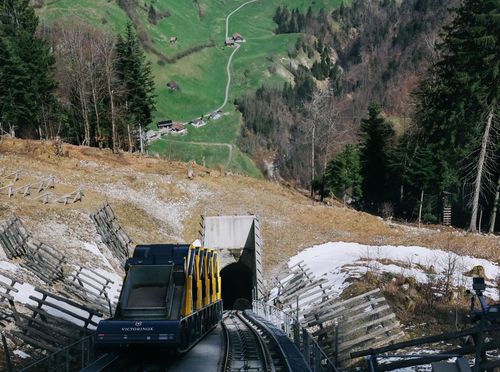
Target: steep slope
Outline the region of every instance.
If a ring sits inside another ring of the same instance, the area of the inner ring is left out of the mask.
[[[429,228],[420,229],[389,223],[367,214],[340,207],[314,203],[305,196],[286,186],[241,176],[225,176],[219,172],[195,167],[195,180],[186,179],[186,165],[153,157],[140,157],[127,154],[114,155],[107,151],[90,148],[64,145],[63,157],[55,156],[52,144],[29,141],[3,140],[0,144],[2,176],[18,170],[22,173],[15,187],[54,175],[56,183],[53,193],[60,196],[81,186],[85,195],[82,202],[74,204],[44,204],[34,199],[37,195],[26,197],[18,194],[12,198],[0,193],[0,219],[5,220],[14,212],[36,237],[69,254],[76,263],[91,264],[93,256],[83,249],[84,243],[103,247],[88,214],[107,200],[115,210],[118,220],[136,243],[194,241],[198,236],[200,215],[257,213],[261,216],[264,241],[264,261],[267,278],[271,277],[273,269],[302,248],[330,241],[342,241],[376,245],[387,244],[415,245],[446,249],[499,261],[500,241],[495,236],[467,235],[451,229]]]

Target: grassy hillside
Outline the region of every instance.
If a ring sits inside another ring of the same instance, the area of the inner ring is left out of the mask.
[[[223,104],[227,79],[226,64],[233,49],[224,47],[225,29],[225,17],[247,0],[220,0],[176,1],[145,0],[138,2],[136,9],[139,18],[154,48],[165,56],[172,57],[188,49],[213,41],[215,46],[202,49],[186,56],[173,63],[161,63],[159,56],[149,53],[156,84],[157,110],[154,115],[155,120],[167,118],[180,121],[187,121],[210,112]],[[272,18],[277,7],[285,4],[290,8],[306,9],[311,5],[317,10],[323,7],[332,8],[339,4],[341,0],[322,0],[311,3],[305,0],[261,0],[245,6],[230,18],[228,33],[238,32],[247,40],[235,54],[231,68],[233,74],[229,100],[224,110],[232,113],[223,119],[204,128],[189,128],[190,134],[185,137],[165,139],[151,145],[149,150],[177,159],[202,161],[203,157],[208,166],[227,166],[231,170],[258,176],[258,171],[248,157],[240,152],[234,144],[239,134],[241,117],[238,113],[233,113],[232,103],[235,98],[247,91],[255,89],[264,82],[268,84],[281,84],[286,80],[282,75],[274,72],[296,41],[297,34],[273,35],[275,25]],[[109,32],[117,33],[122,31],[128,19],[126,12],[119,7],[116,1],[106,0],[85,0],[77,2],[69,0],[55,0],[47,3],[37,11],[43,22],[71,22],[77,19]],[[227,146],[197,146],[192,142],[214,142],[231,144],[235,150],[231,162],[227,163]],[[147,10],[151,3],[158,13],[170,13],[155,24],[151,24],[147,18]],[[180,89],[171,93],[165,86],[170,80],[176,81]],[[177,43],[171,44],[169,40],[171,36],[177,36]]]

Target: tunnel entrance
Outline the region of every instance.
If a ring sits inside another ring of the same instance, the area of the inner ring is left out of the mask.
[[[233,263],[223,268],[220,273],[221,277],[221,285],[223,305],[224,310],[229,310],[234,309],[241,310],[243,305],[251,306],[253,283],[251,270],[248,267],[241,263],[237,262],[238,263]]]

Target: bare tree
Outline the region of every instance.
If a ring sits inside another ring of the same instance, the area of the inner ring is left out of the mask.
[[[493,108],[491,109],[487,117],[487,121],[485,126],[481,143],[481,147],[480,152],[477,163],[476,174],[474,188],[473,192],[472,209],[472,213],[470,222],[469,231],[473,232],[477,232],[477,224],[479,200],[480,193],[481,193],[483,174],[485,170],[485,164],[488,144],[490,140],[490,133],[492,125],[494,114]]]
[[[111,130],[112,148],[113,152],[117,152],[119,147],[117,141],[117,125],[116,123],[117,119],[115,103],[115,94],[119,84],[118,83],[117,74],[115,66],[115,56],[114,52],[115,46],[115,38],[109,35],[104,35],[101,39],[99,46],[99,52],[102,58],[106,83],[107,93],[109,97],[110,107]]]
[[[318,90],[314,92],[311,101],[305,104],[304,108],[307,114],[307,123],[311,133],[311,197],[313,193],[312,184],[315,177],[317,168],[321,167],[322,174],[324,174],[329,160],[342,149],[343,145],[348,140],[349,135],[352,131],[352,127],[345,122],[340,120],[338,112],[335,107],[335,99],[329,91],[323,90]]]

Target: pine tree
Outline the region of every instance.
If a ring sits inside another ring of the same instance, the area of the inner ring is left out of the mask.
[[[138,38],[133,29],[132,25],[129,22],[126,27],[125,37],[119,35],[116,45],[117,63],[116,67],[119,79],[122,83],[124,88],[124,93],[121,98],[122,104],[125,108],[125,117],[128,132],[130,138],[130,129],[138,129],[139,126],[146,127],[152,120],[152,113],[155,109],[154,90],[155,88],[151,68],[151,64],[147,61],[144,53],[139,44]],[[135,143],[129,143],[129,147],[133,147]]]
[[[342,152],[329,162],[326,172],[326,183],[334,195],[341,196],[344,200],[348,196],[357,199],[362,196],[362,191],[361,187],[362,183],[362,177],[360,173],[360,159],[359,150],[353,145],[348,144],[344,148]]]
[[[387,191],[389,168],[388,155],[394,136],[394,131],[390,123],[380,116],[381,108],[376,104],[370,104],[368,112],[370,117],[362,120],[361,129],[362,140],[361,149],[361,172],[363,179],[363,198],[368,209],[376,210],[377,204],[390,199]]]
[[[437,166],[432,185],[434,194],[444,191],[451,191],[456,196],[461,194],[462,185],[467,181],[475,184],[471,221],[469,222],[473,231],[476,225],[474,209],[477,212],[478,193],[484,189],[481,171],[485,169],[480,163],[481,158],[478,154],[489,122],[487,118],[491,115],[498,117],[498,100],[500,93],[500,2],[496,0],[466,0],[458,10],[456,17],[450,26],[446,27],[444,41],[439,47],[441,58],[429,71],[429,77],[422,82],[417,93],[418,103],[416,118],[418,141],[427,143],[432,152],[434,162]],[[477,164],[473,167],[475,174],[464,172],[467,164]],[[462,205],[468,201],[462,200]]]
[[[154,4],[150,4],[148,11],[148,21],[149,19],[150,23],[155,24],[157,23],[157,14],[155,9],[153,5]]]
[[[35,34],[38,26],[38,19],[28,0],[0,0],[0,124],[5,131],[16,129],[21,136],[28,137],[34,137],[37,130],[44,122],[44,111],[56,104],[53,93],[56,87],[53,72],[54,59],[45,41]]]

